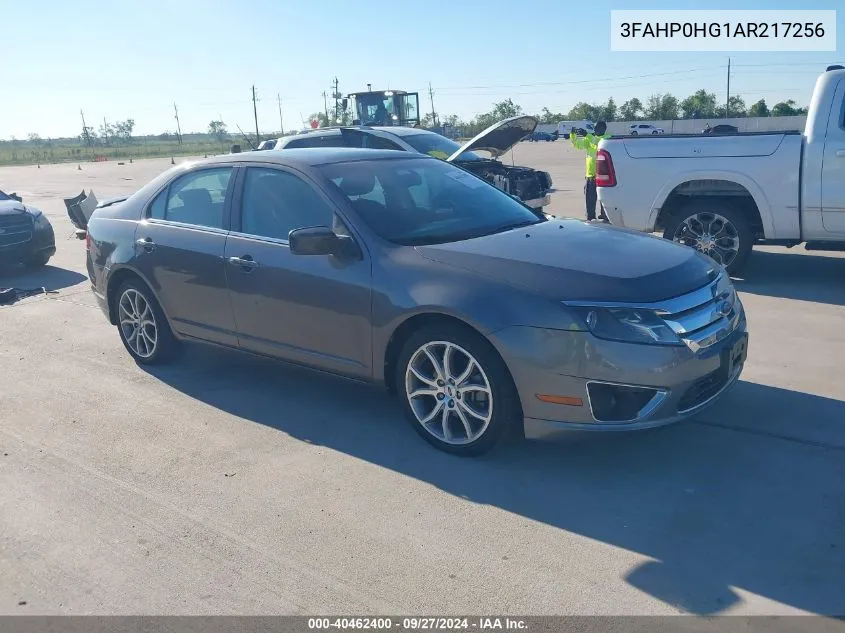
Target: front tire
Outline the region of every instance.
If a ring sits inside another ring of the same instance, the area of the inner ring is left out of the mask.
[[[416,432],[428,442],[440,450],[461,456],[475,456],[489,451],[507,431],[516,429],[522,418],[517,392],[507,368],[493,347],[482,337],[469,329],[449,324],[426,327],[411,335],[403,347],[397,363],[396,382],[405,416]]]
[[[141,280],[131,279],[122,283],[115,296],[114,313],[116,317],[119,334],[124,346],[136,362],[142,365],[163,364],[172,360],[180,349],[180,343],[175,337],[158,302],[150,289]]]
[[[710,256],[721,265],[732,275],[740,272],[746,264],[753,245],[754,235],[748,219],[739,209],[723,202],[710,202],[698,200],[688,203],[676,213],[669,217],[665,225],[663,237],[694,248]]]
[[[47,265],[52,256],[51,254],[43,253],[43,252],[32,255],[23,261],[24,266],[29,269],[37,269],[42,268]]]

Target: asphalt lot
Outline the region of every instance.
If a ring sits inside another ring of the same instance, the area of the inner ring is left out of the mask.
[[[0,187],[45,210],[57,231],[58,253],[42,272],[0,276],[0,285],[59,290],[0,310],[0,613],[137,614],[461,614],[724,614],[845,613],[845,256],[780,249],[756,251],[740,288],[750,320],[750,355],[743,379],[719,404],[694,421],[638,434],[574,434],[555,444],[526,442],[471,461],[441,454],[421,441],[401,418],[398,405],[380,391],[235,353],[195,347],[170,368],[144,369],[134,364],[92,300],[85,274],[83,243],[74,239],[61,199],[92,187],[100,198],[132,191],[171,164],[169,159],[119,165],[109,163],[0,169]],[[552,213],[581,216],[582,155],[559,142],[518,145],[515,162],[550,170],[556,182]]]

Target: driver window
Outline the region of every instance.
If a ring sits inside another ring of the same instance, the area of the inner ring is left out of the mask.
[[[249,168],[246,173],[241,208],[242,232],[251,235],[288,241],[290,231],[301,228],[317,226],[332,227],[335,214],[329,203],[325,201],[309,183],[290,173],[268,168]]]

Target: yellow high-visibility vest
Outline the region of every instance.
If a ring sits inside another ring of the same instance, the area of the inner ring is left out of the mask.
[[[575,148],[587,151],[586,160],[586,177],[591,178],[596,176],[596,156],[598,144],[600,140],[612,138],[610,133],[599,137],[592,134],[588,134],[582,138],[578,138],[574,131],[570,133],[570,140]]]

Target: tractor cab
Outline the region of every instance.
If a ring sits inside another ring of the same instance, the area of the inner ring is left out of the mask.
[[[418,93],[409,93],[399,90],[389,91],[372,91],[352,93],[348,97],[352,105],[353,125],[384,126],[407,126],[412,127],[420,123],[419,110],[419,98]]]

